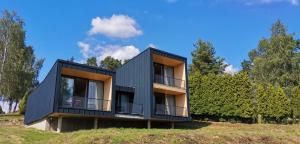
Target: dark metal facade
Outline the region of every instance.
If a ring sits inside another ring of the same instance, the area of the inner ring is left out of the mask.
[[[55,63],[46,77],[42,83],[35,89],[33,91],[28,97],[27,100],[26,111],[24,121],[25,125],[41,119],[52,113],[53,113],[54,100],[55,96],[56,83],[57,69],[58,63]]]
[[[71,62],[62,60],[57,60],[56,62],[46,77],[43,81],[29,96],[27,100],[27,104],[24,122],[25,124],[29,124],[40,120],[52,113],[60,113],[77,114],[86,116],[97,117],[111,117],[114,115],[115,107],[115,87],[116,87],[115,83],[116,79],[115,72],[99,68]],[[113,76],[112,77],[112,98],[111,111],[104,111],[92,110],[72,108],[67,108],[59,107],[60,90],[61,76],[61,71],[62,67],[75,69],[90,72]]]
[[[116,77],[117,79],[116,84],[122,86],[135,88],[134,95],[134,103],[143,105],[144,119],[149,119],[151,115],[151,111],[150,107],[151,105],[150,101],[152,91],[151,78],[151,68],[150,49],[147,49],[132,59],[123,66],[116,71]]]

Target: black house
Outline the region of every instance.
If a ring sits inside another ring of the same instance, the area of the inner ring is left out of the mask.
[[[115,72],[95,67],[62,60],[57,60],[46,77],[37,89],[35,89],[28,98],[24,122],[27,126],[46,130],[63,131],[86,128],[99,128],[98,124],[105,120],[113,121],[118,120],[127,121],[138,120],[146,123],[149,129],[151,126],[151,122],[170,122],[174,127],[174,122],[186,121],[190,120],[187,64],[186,58],[156,49],[148,48],[125,64]]]

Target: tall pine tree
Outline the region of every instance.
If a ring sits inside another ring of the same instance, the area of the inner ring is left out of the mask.
[[[200,39],[194,45],[195,49],[196,48],[192,53],[192,63],[190,66],[190,72],[192,73],[196,73],[194,72],[198,71],[203,75],[210,74],[208,73],[215,74],[219,74],[223,73],[227,65],[224,63],[224,59],[219,57],[215,56],[215,50],[211,42],[204,41]]]

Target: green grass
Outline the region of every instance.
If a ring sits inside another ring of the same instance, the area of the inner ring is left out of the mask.
[[[179,125],[180,127],[185,129],[150,129],[152,130],[133,128],[109,128],[93,130],[84,130],[73,132],[59,134],[52,132],[46,132],[37,130],[30,128],[26,128],[21,125],[0,125],[0,143],[10,144],[11,143],[35,143],[52,144],[63,143],[67,144],[102,143],[104,144],[109,143],[163,143],[234,143],[300,143],[300,125],[286,125],[264,124],[261,125],[257,124],[236,124],[220,122],[219,123],[199,122],[195,121],[191,123]],[[3,120],[7,121],[8,119],[12,121],[22,119],[22,117],[16,115],[14,116],[0,116],[0,122]]]
[[[18,114],[0,114],[0,121],[16,120],[23,120],[23,116]]]

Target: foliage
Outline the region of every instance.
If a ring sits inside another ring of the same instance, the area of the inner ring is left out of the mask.
[[[75,62],[75,58],[72,56],[71,58],[67,59],[67,61],[74,62]]]
[[[5,96],[5,100],[9,101],[9,113],[12,107],[12,103],[14,102],[18,103],[26,91],[27,91],[38,84],[37,77],[40,70],[42,66],[44,61],[43,59],[37,60],[34,54],[33,48],[30,46],[26,46],[25,41],[25,31],[23,28],[24,22],[14,12],[4,11],[3,16],[0,20],[0,60],[1,58],[0,67],[0,79],[1,83],[0,88],[0,94]],[[15,105],[14,112],[16,109]]]
[[[100,62],[100,67],[106,69],[111,70],[115,70],[121,67],[122,65],[122,64],[121,60],[115,59],[113,57],[109,56],[107,57],[103,60]]]
[[[292,110],[293,118],[300,119],[300,86],[296,87],[293,89],[291,100],[291,106]]]
[[[272,120],[279,120],[282,118],[287,117],[290,113],[290,104],[288,98],[281,87],[274,87],[273,85],[269,84],[259,84],[257,85],[256,94],[256,108],[257,114],[261,115],[263,119],[267,120],[265,121]]]
[[[264,38],[260,41],[257,48],[253,50],[249,53],[250,63],[254,63],[253,64],[251,71],[255,81],[261,83],[270,83],[273,85],[278,85],[282,87],[286,90],[290,90],[293,87],[299,85],[300,75],[299,76],[300,69],[299,62],[300,64],[299,42],[295,39],[293,34],[288,34],[286,28],[281,21],[277,21],[272,27],[271,31],[271,35],[269,39]]]
[[[190,82],[190,97],[191,113],[199,115],[213,115],[221,117],[229,117],[250,118],[253,116],[254,110],[253,104],[252,102],[253,98],[251,93],[252,89],[250,80],[246,73],[239,73],[235,75],[216,75],[214,74],[202,75],[198,72],[194,73],[196,74],[191,75],[189,80]]]
[[[200,39],[194,45],[194,47],[197,49],[192,52],[192,63],[190,66],[190,72],[193,73],[197,72],[198,70],[201,74],[205,75],[210,73],[214,74],[218,74],[223,73],[224,69],[225,71],[226,64],[224,64],[224,59],[219,57],[216,57],[215,55],[215,51],[213,46],[212,43],[204,41]]]
[[[27,91],[22,98],[19,105],[19,114],[20,114],[24,115],[26,111],[26,109],[27,99],[29,95],[31,92],[32,91]]]
[[[90,57],[89,59],[88,57],[86,64],[90,66],[97,66],[97,61],[96,57]]]
[[[251,61],[247,60],[245,60],[241,63],[242,69],[242,71],[245,72],[250,73],[251,69]]]

